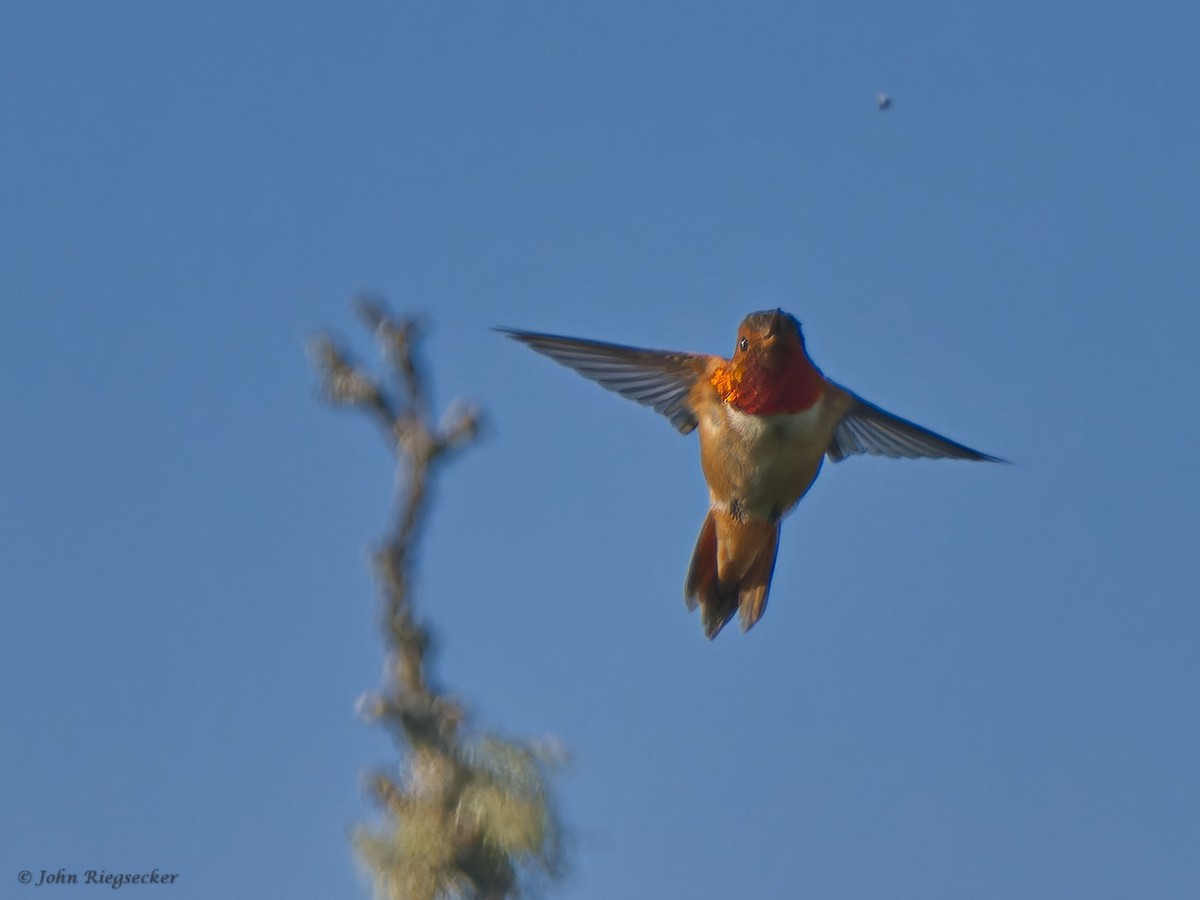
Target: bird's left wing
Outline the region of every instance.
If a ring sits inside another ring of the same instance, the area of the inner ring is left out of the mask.
[[[652,408],[666,417],[682,433],[687,434],[697,426],[697,420],[687,402],[688,393],[705,371],[706,361],[704,357],[692,354],[634,348],[615,344],[504,328],[498,330],[555,361],[572,369],[606,388]]]
[[[846,410],[837,426],[827,453],[831,461],[838,462],[854,454],[880,455],[895,458],[944,458],[999,462],[1004,460],[982,453],[890,413],[866,401],[842,387],[833,385],[842,395]]]

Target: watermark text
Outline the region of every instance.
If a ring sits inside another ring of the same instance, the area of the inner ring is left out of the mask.
[[[18,874],[18,882],[35,887],[79,884],[84,885],[101,885],[116,889],[128,885],[149,885],[174,884],[179,877],[179,873],[165,873],[156,868],[146,872],[109,872],[105,870],[88,869],[81,872],[69,871],[63,868],[55,870],[42,869],[36,874],[28,870],[21,870]]]

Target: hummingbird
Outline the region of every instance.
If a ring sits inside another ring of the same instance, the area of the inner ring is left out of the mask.
[[[750,313],[740,324],[732,357],[636,348],[617,344],[507,328],[497,330],[618,394],[653,408],[684,435],[698,429],[701,467],[709,490],[709,509],[699,533],[683,589],[688,610],[701,609],[704,633],[712,640],[736,614],[745,632],[763,616],[778,551],[781,521],[811,488],[826,458],[835,463],[858,454],[1003,462],[883,410],[825,377],[809,357],[799,320],[781,309]]]

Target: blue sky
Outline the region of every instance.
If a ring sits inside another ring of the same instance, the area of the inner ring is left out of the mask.
[[[419,601],[441,636],[440,674],[489,728],[561,738],[575,756],[561,783],[575,866],[562,897],[1178,897],[1200,893],[1197,498],[1200,169],[1198,14],[1191,4],[895,4],[427,3],[9,4],[0,15],[0,417],[0,578],[6,650],[0,658],[0,885],[23,869],[180,872],[172,898],[367,896],[347,836],[370,813],[359,774],[394,757],[387,737],[353,717],[354,699],[378,685],[382,661],[365,550],[386,525],[392,471],[369,423],[318,405],[303,343],[327,326],[373,360],[347,302],[364,289],[425,317],[438,404],[470,397],[488,414],[487,439],[447,470],[422,550]],[[873,402],[1016,465],[854,459],[828,468],[785,526],[769,609],[748,636],[729,629],[710,645],[682,604],[682,579],[707,502],[693,437],[491,332],[499,324],[667,348],[728,353],[745,313],[779,305],[800,317],[817,365]]]

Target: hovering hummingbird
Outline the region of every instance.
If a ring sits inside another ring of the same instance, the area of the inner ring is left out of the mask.
[[[704,632],[712,640],[737,612],[745,632],[763,615],[777,554],[781,520],[811,488],[826,456],[835,463],[856,454],[1000,461],[885,411],[826,378],[809,358],[799,322],[785,311],[778,309],[749,314],[739,326],[733,357],[640,349],[609,343],[503,328],[498,330],[619,394],[656,409],[684,435],[698,428],[702,469],[709,488],[710,508],[702,526],[684,585],[688,610],[701,606]]]

